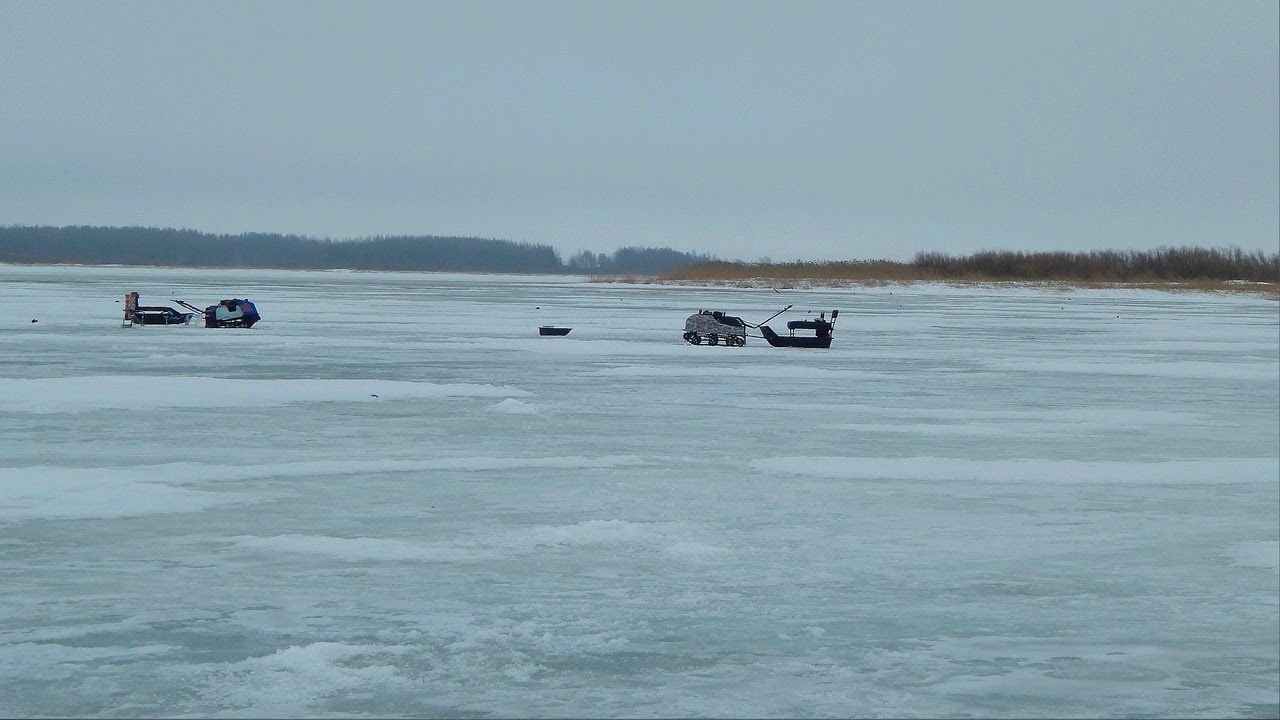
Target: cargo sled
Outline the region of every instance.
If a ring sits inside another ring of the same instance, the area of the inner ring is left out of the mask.
[[[151,325],[172,325],[187,324],[193,316],[191,312],[184,313],[170,307],[162,306],[140,306],[134,311],[134,324]]]
[[[830,322],[826,320],[825,313],[820,313],[819,319],[791,321],[787,322],[788,335],[784,336],[778,334],[768,326],[763,324],[758,327],[767,342],[773,347],[830,348],[835,321],[838,315],[838,310],[832,310]],[[796,335],[795,330],[814,330],[814,335]]]
[[[190,312],[185,313],[171,307],[163,306],[140,306],[138,292],[130,292],[125,295],[122,328],[134,325],[178,325],[187,324],[195,314]]]

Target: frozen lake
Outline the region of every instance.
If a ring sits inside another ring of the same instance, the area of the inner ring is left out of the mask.
[[[0,266],[0,716],[369,716],[378,717],[1277,716],[1280,691],[1280,305],[1264,298],[1131,290],[960,289],[930,286],[775,291],[587,283],[583,278],[418,274]],[[685,316],[706,307],[760,321],[790,302],[797,307],[772,325],[816,311],[841,310],[830,351],[690,346],[680,340]],[[123,294],[137,290],[144,306],[250,297],[264,318],[250,331],[185,326],[120,328]],[[573,326],[566,338],[538,337],[541,323]]]

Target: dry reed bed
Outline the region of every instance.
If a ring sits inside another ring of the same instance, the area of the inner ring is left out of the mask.
[[[818,278],[746,276],[740,278],[645,276],[628,275],[622,276],[597,275],[588,277],[589,282],[611,282],[633,284],[674,285],[755,288],[796,289],[831,287],[879,287],[893,285],[933,284],[959,287],[1022,288],[1030,287],[1063,292],[1075,289],[1146,289],[1170,292],[1198,292],[1260,295],[1274,301],[1280,301],[1280,285],[1273,283],[1259,283],[1235,281],[1131,281],[1119,282],[1048,280],[935,279],[869,278],[852,279],[823,277]]]
[[[1174,291],[1199,291],[1261,294],[1276,300],[1280,294],[1280,255],[1241,251],[1237,248],[1213,249],[1183,247],[1143,251],[1050,252],[984,251],[960,258],[938,253],[921,253],[908,263],[885,260],[769,263],[753,263],[714,261],[682,267],[643,282],[712,284],[774,287],[906,284],[923,282],[956,285],[1030,285],[1057,288],[1103,287],[1147,288]]]
[[[794,267],[783,266],[782,271],[775,272],[773,267],[721,267],[719,263],[685,268],[657,276],[625,275],[595,275],[588,278],[589,282],[616,282],[634,284],[688,285],[754,288],[798,289],[821,287],[877,287],[889,285],[937,284],[959,287],[1025,288],[1030,287],[1059,291],[1086,288],[1096,289],[1103,288],[1146,289],[1173,292],[1203,292],[1259,295],[1280,302],[1280,283],[1235,280],[1138,278],[1101,280],[1068,278],[994,278],[973,274],[963,277],[945,277],[935,273],[917,273],[898,267],[885,268],[888,272],[878,273],[865,266],[856,267],[856,272],[843,272],[826,266],[818,272],[806,272]]]

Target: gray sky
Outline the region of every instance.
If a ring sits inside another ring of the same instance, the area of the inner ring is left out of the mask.
[[[622,2],[60,2],[0,1],[0,224],[148,225],[218,232],[266,231],[338,238],[386,234],[467,235],[551,244],[567,255],[583,248],[606,253],[624,245],[665,246],[741,259],[908,259],[917,251],[1146,249],[1179,244],[1280,251],[1280,5],[1275,0],[991,2]]]

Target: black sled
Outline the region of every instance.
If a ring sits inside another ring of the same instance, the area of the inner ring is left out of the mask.
[[[185,313],[167,306],[139,306],[139,293],[135,292],[126,293],[124,300],[124,315],[122,327],[137,325],[178,325],[187,324],[195,313]]]
[[[193,316],[191,312],[184,313],[168,306],[139,306],[134,311],[133,320],[134,324],[151,325],[178,325],[187,324]]]
[[[808,320],[788,321],[787,326],[789,334],[785,336],[780,335],[766,325],[760,325],[759,328],[766,341],[773,347],[787,347],[827,349],[831,346],[834,324],[838,314],[838,310],[832,310],[830,322],[826,320],[825,313],[821,313],[817,320]],[[814,330],[814,335],[795,335],[795,330]]]

